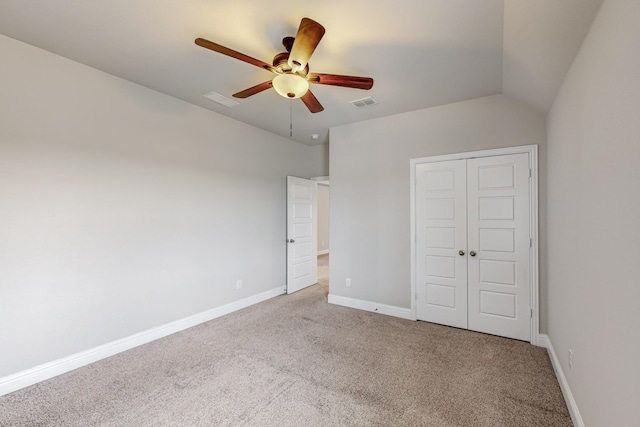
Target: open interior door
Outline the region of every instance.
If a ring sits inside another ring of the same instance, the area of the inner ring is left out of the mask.
[[[287,181],[287,295],[317,283],[317,183],[310,180],[288,176]]]

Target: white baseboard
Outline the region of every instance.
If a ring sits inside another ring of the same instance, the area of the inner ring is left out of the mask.
[[[580,413],[576,402],[574,398],[556,353],[549,337],[545,334],[539,334],[538,339],[538,345],[542,347],[546,347],[549,356],[558,381],[566,402],[574,426],[579,427],[584,427],[585,425]]]
[[[327,249],[325,250],[317,251],[317,255],[319,256],[322,255],[329,254],[329,249]]]
[[[548,349],[550,345],[549,339],[547,335],[545,334],[539,334],[538,336],[536,345],[543,348]]]
[[[13,374],[0,379],[0,396],[4,395],[73,370],[136,347],[167,336],[258,303],[286,293],[286,287],[279,287],[200,313],[163,325],[84,351]]]
[[[411,313],[411,309],[399,307],[383,304],[362,300],[330,294],[328,296],[328,302],[332,304],[378,313],[410,320],[415,320]]]

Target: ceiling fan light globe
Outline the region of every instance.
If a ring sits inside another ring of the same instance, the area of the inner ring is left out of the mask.
[[[272,83],[274,88],[278,94],[286,98],[294,99],[299,98],[305,95],[309,89],[309,84],[307,80],[299,75],[286,73],[288,74],[280,74],[273,78]]]

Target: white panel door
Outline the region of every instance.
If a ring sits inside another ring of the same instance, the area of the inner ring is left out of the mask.
[[[467,280],[466,243],[467,239],[466,196],[466,160],[456,160],[443,162],[416,164],[416,197],[416,277],[417,319],[462,328],[467,328]]]
[[[300,178],[288,176],[287,181],[287,293],[290,294],[304,288],[317,283],[317,182]]]
[[[467,163],[468,237],[468,329],[528,341],[531,335],[530,312],[530,217],[529,154],[519,154],[470,159]]]

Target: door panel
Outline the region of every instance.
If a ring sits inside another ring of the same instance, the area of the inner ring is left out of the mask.
[[[516,263],[509,261],[479,260],[479,274],[481,282],[508,285],[515,285],[515,269]]]
[[[317,183],[310,180],[293,177],[287,177],[287,294],[291,293],[317,283]]]
[[[478,199],[479,207],[478,205],[479,219],[486,220],[514,220],[514,204],[515,202],[513,197],[506,197],[502,198],[496,197],[491,198],[487,197],[482,197]]]
[[[463,328],[467,328],[467,275],[466,256],[457,255],[459,250],[466,250],[466,173],[465,160],[448,162],[428,163],[416,165],[416,200],[417,314],[418,319]]]
[[[479,312],[484,314],[504,317],[510,319],[516,319],[516,300],[515,295],[499,292],[493,292],[481,290],[479,293],[480,297]],[[473,325],[472,327],[469,329],[473,329]]]
[[[474,245],[469,245],[469,247],[476,247],[484,252],[499,252],[504,253],[508,252],[513,253],[515,249],[515,230],[511,229],[487,228],[478,228],[477,230],[478,238],[477,236],[478,243]]]
[[[519,154],[471,159],[467,160],[468,238],[468,251],[475,251],[477,255],[468,257],[468,303],[469,329],[528,341],[530,340],[530,305],[529,261],[530,257],[529,162],[528,154]]]

